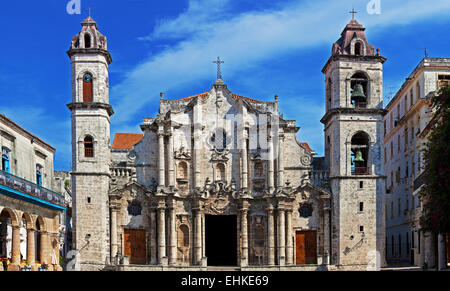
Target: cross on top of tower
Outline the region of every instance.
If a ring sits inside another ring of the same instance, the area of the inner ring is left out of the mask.
[[[355,18],[355,14],[359,13],[358,12],[354,10],[354,8],[351,9],[353,10],[348,13],[352,14],[352,20],[356,19]]]
[[[222,64],[225,62],[221,60],[219,56],[217,59],[217,61],[212,62],[216,64],[217,64],[217,79],[222,79],[221,67],[221,63]]]
[[[89,8],[87,10],[89,14],[89,17],[91,17],[91,13],[93,9]]]

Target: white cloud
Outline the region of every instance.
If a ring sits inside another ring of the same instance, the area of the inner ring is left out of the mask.
[[[157,102],[160,90],[174,90],[186,87],[199,80],[211,79],[213,68],[211,63],[219,54],[227,63],[226,75],[228,80],[262,61],[273,59],[285,53],[325,43],[331,44],[336,40],[350,16],[346,14],[355,1],[290,1],[275,10],[269,10],[243,13],[229,16],[227,8],[230,0],[191,0],[186,11],[173,20],[163,20],[146,39],[155,41],[170,38],[181,39],[176,44],[145,60],[128,74],[126,80],[112,88],[112,100],[119,100],[115,106],[116,112],[115,123],[129,122],[140,109],[149,104]],[[433,1],[432,5],[426,1],[417,0],[401,1],[382,1],[382,15],[368,15],[365,11],[368,0],[360,3],[358,18],[366,27],[384,28],[399,24],[405,24],[431,17],[448,15],[450,8],[450,0]]]

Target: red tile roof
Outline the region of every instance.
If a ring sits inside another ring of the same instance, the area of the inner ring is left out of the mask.
[[[114,149],[132,149],[134,145],[141,141],[144,135],[144,134],[123,133],[117,133],[115,136],[114,141],[112,147]]]
[[[300,144],[307,149],[307,150],[312,152],[313,151],[309,145],[309,144],[305,142]]]

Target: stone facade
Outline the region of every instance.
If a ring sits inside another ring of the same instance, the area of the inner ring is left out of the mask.
[[[73,84],[72,119],[74,223],[74,245],[80,252],[78,268],[82,270],[98,270],[110,265],[119,266],[123,269],[202,269],[225,262],[221,252],[228,256],[226,263],[245,269],[302,269],[301,265],[324,266],[329,269],[366,269],[372,265],[379,267],[377,260],[384,251],[384,184],[382,140],[383,115],[382,102],[382,65],[385,60],[367,43],[361,26],[353,21],[347,26],[343,38],[333,46],[334,53],[324,69],[325,76],[335,84],[327,87],[327,113],[323,120],[328,139],[326,157],[318,159],[308,145],[297,140],[298,129],[296,121],[284,119],[279,110],[278,97],[272,102],[264,102],[234,94],[219,77],[208,92],[177,100],[165,100],[162,93],[159,114],[153,118],[145,118],[141,128],[144,134],[138,138],[129,134],[119,134],[110,149],[109,117],[114,113],[108,102],[108,66],[111,62],[104,37],[98,33],[96,23],[89,18],[82,23],[83,30],[73,39],[69,55],[72,61]],[[353,172],[351,164],[352,137],[364,130],[367,142],[364,148],[368,161],[363,174]],[[361,72],[366,78],[365,89],[370,89],[365,108],[356,108],[351,104],[350,91],[355,85],[351,76]],[[346,39],[352,30],[359,31],[356,41]],[[218,217],[226,220],[224,224],[216,222]]]

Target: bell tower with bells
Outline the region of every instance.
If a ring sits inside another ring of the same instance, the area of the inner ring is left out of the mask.
[[[333,44],[331,56],[322,71],[326,78],[326,113],[321,121],[325,126],[325,161],[329,168],[330,174],[329,186],[332,193],[331,217],[331,240],[330,263],[336,265],[353,265],[355,269],[368,270],[375,270],[385,265],[385,186],[383,138],[383,117],[386,113],[383,107],[383,65],[386,60],[366,39],[364,27],[353,18],[343,31],[339,40]]]

